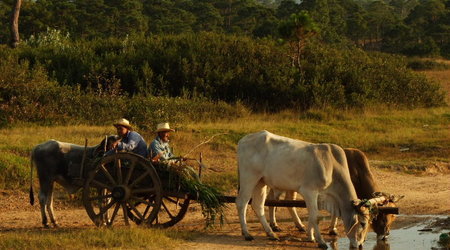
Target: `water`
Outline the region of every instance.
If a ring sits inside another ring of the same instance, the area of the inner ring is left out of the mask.
[[[412,217],[422,219],[422,220],[411,225],[396,229],[391,229],[389,238],[386,242],[380,241],[377,243],[376,235],[374,232],[370,232],[367,237],[366,241],[364,244],[364,249],[383,250],[422,250],[435,248],[438,249],[445,249],[440,247],[437,242],[441,233],[448,233],[450,230],[442,230],[435,228],[430,231],[418,231],[425,228],[433,222],[437,218],[444,219],[448,216],[430,215],[399,215],[396,220],[400,221],[403,219],[409,219]],[[329,242],[330,246],[334,249],[349,249],[349,242],[348,238],[344,237],[338,239],[337,242]],[[393,223],[395,227],[397,221]]]

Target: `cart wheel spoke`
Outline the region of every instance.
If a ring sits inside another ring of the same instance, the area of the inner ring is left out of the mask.
[[[139,177],[130,185],[128,186],[131,188],[133,187],[144,179],[146,176],[150,175],[150,170],[148,170],[145,172]]]
[[[122,208],[125,224],[127,226],[129,226],[128,214],[127,211],[126,203],[122,203]]]
[[[180,200],[179,202],[179,199],[175,200],[170,197],[165,197],[163,198],[170,202],[175,204],[179,204]]]
[[[143,215],[145,218],[147,215],[147,214],[151,207],[153,207],[153,206],[149,204],[150,205],[147,205]]]
[[[129,204],[131,208],[139,218],[138,218],[141,222],[145,220],[145,212],[143,216],[136,207],[131,203]]]
[[[106,213],[108,210],[109,209],[116,203],[113,199],[112,201],[105,206],[100,208],[99,214],[100,216]]]
[[[119,208],[120,208],[120,204],[118,203],[116,203],[116,205],[109,221],[108,222],[108,226],[112,226],[113,223],[116,216],[117,216]]]
[[[166,205],[163,200],[162,202],[162,206],[163,206],[165,211],[167,215],[170,215],[168,216],[172,219],[176,216],[173,216],[171,212],[170,211],[170,210]]]
[[[116,182],[109,172],[102,163],[101,167],[100,167],[105,174],[109,181],[114,185],[118,184]]]
[[[129,182],[135,167],[136,163],[136,161],[132,161],[124,181],[123,184],[127,185]]]
[[[121,161],[117,156],[116,154],[116,158],[114,162],[114,168],[116,169],[117,173],[117,182],[118,184],[122,184],[123,179],[122,174],[122,166]]]

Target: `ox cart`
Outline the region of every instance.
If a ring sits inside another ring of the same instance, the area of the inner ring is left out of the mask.
[[[111,226],[115,224],[123,224],[128,225],[132,222],[138,225],[161,227],[170,227],[181,221],[187,212],[191,200],[195,200],[196,196],[181,190],[179,180],[167,177],[168,172],[160,166],[154,164],[149,160],[135,154],[126,152],[120,152],[102,158],[89,164],[79,182],[83,186],[82,197],[83,203],[87,213],[96,226]],[[301,200],[266,200],[265,206],[288,207],[306,207],[305,202]],[[394,214],[398,214],[398,207],[379,207],[379,212]],[[225,203],[235,203],[236,196],[220,196],[220,200]],[[198,176],[201,175],[202,166],[200,156]]]

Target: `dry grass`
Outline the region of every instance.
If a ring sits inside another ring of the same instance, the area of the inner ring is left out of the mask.
[[[421,73],[425,74],[428,78],[440,83],[443,88],[447,93],[447,103],[450,103],[450,69],[446,70],[433,70],[421,71]],[[450,60],[438,59],[431,59],[438,63],[450,65]]]
[[[140,228],[127,228],[97,229],[82,230],[78,229],[61,229],[57,231],[51,230],[41,230],[37,229],[27,230],[23,230],[19,234],[17,231],[5,232],[0,232],[0,249],[165,249],[169,246],[174,247],[178,245],[184,240],[188,240],[195,236],[195,233],[183,232],[178,232],[174,230],[164,230]]]

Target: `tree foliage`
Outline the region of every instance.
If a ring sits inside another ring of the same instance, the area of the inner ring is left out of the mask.
[[[277,27],[287,21],[292,14],[307,11],[320,30],[319,36],[324,43],[352,43],[363,48],[401,54],[431,56],[437,55],[450,57],[450,0],[366,0],[362,1],[350,0],[237,0],[119,0],[23,0],[20,25],[21,35],[26,39],[45,31],[49,28],[59,30],[64,33],[69,33],[73,39],[83,39],[106,38],[110,36],[121,37],[137,34],[144,35],[167,34],[176,34],[201,31],[245,35],[255,37],[279,38],[282,34],[277,33]],[[0,42],[5,44],[10,40],[9,27],[9,17],[15,1],[11,0],[0,1]]]

